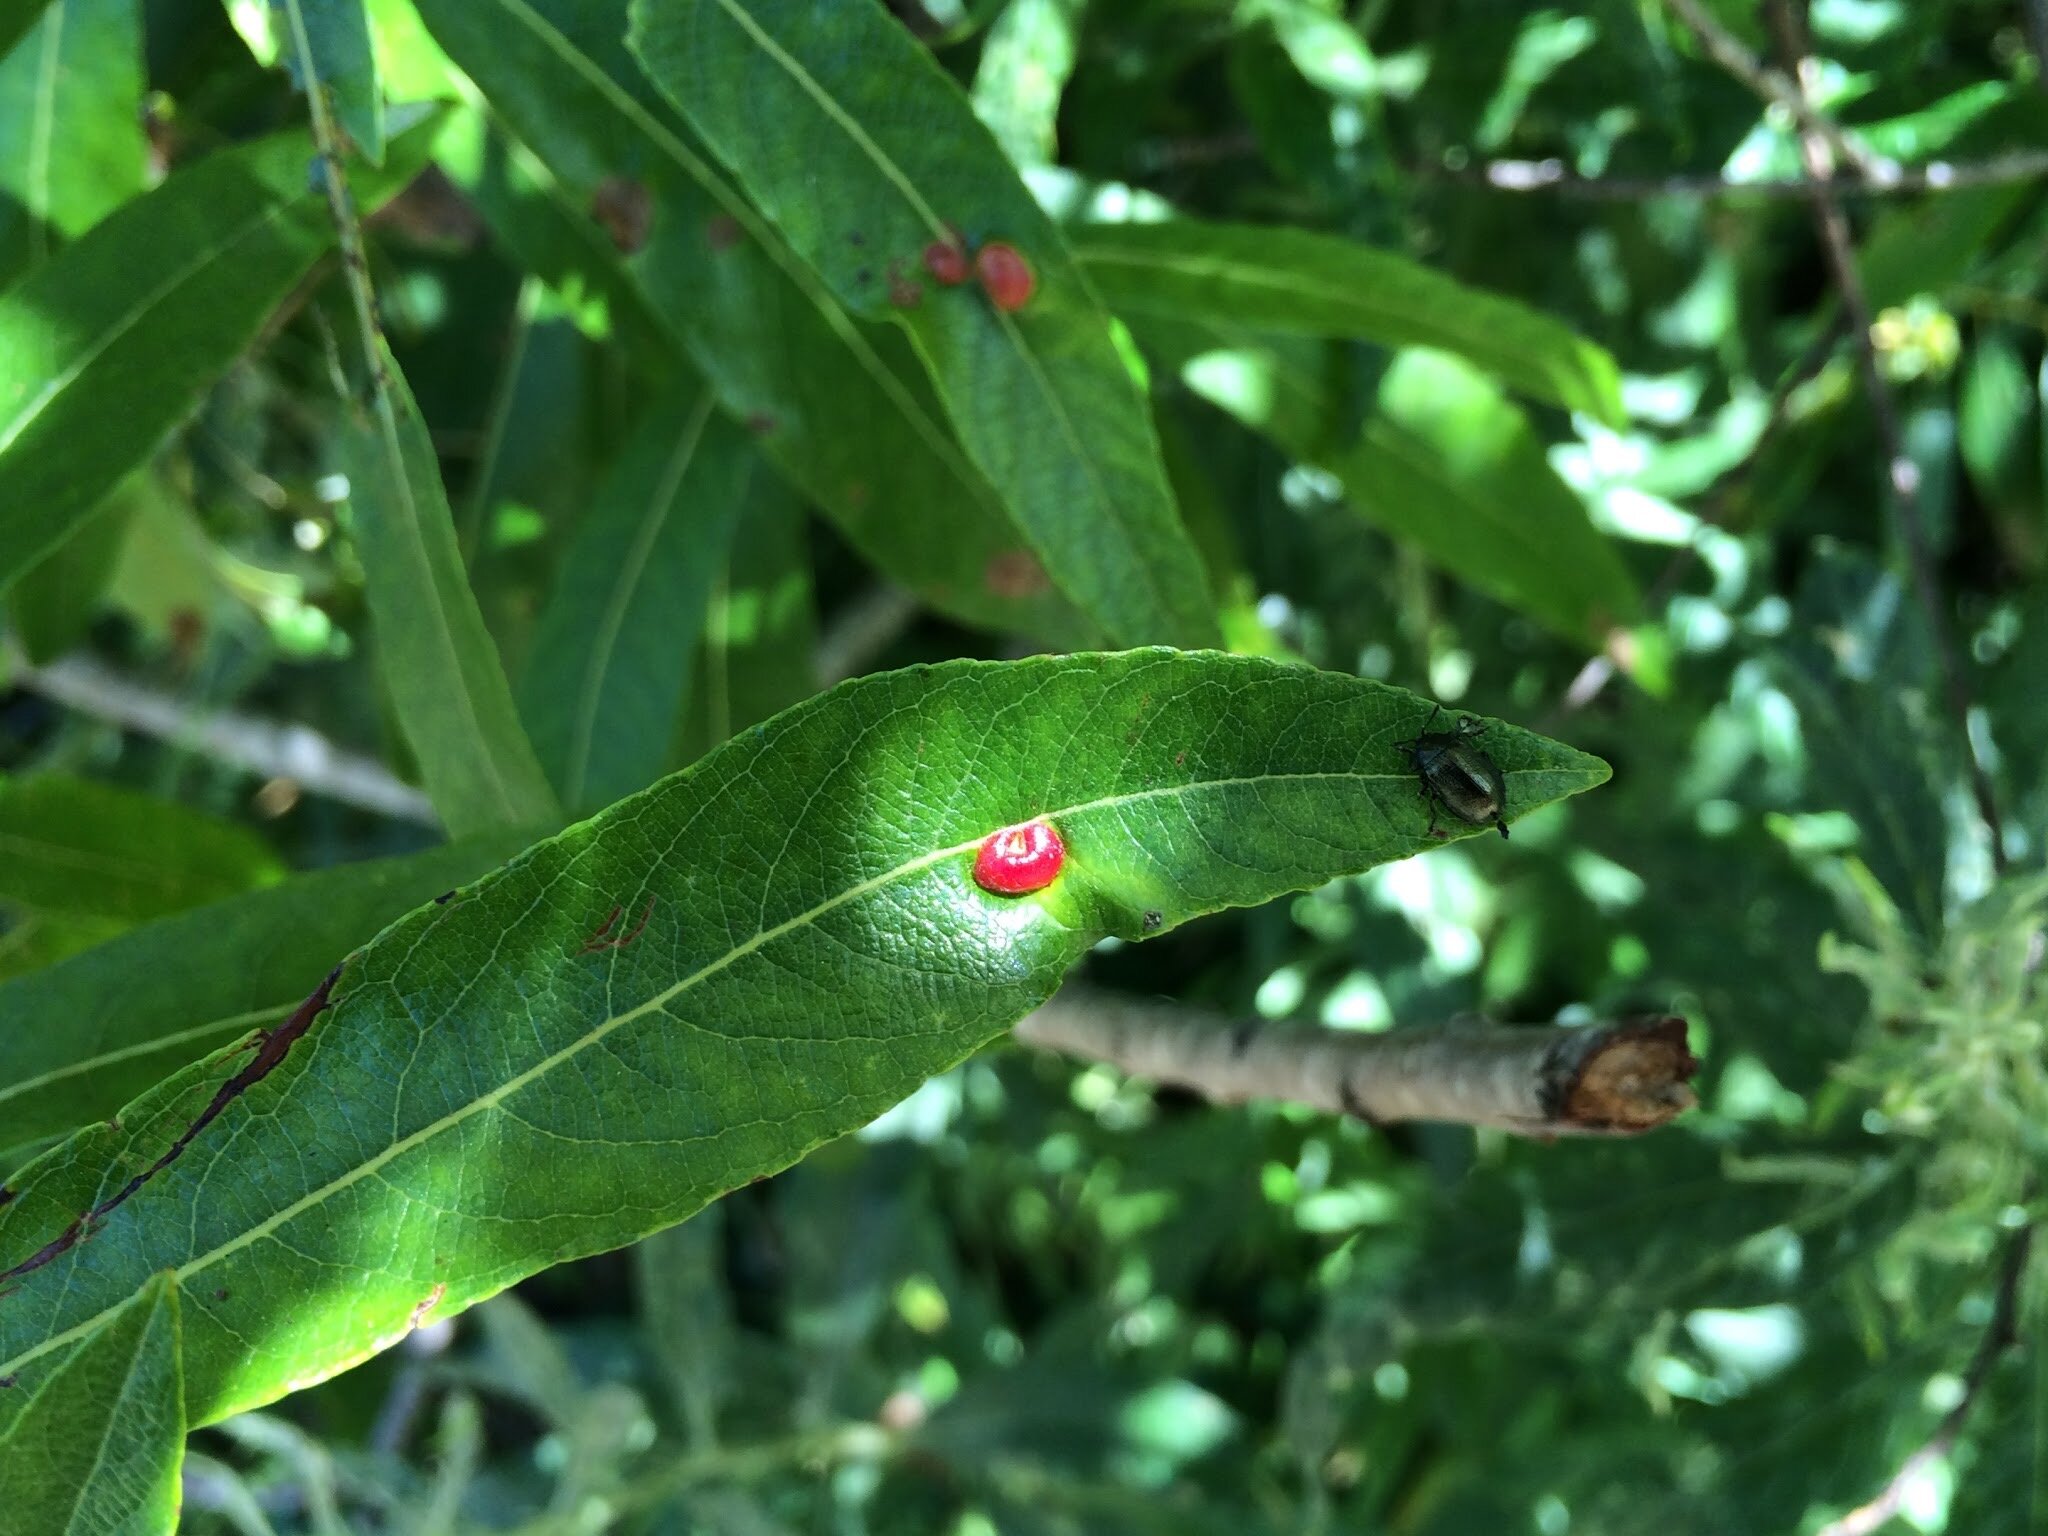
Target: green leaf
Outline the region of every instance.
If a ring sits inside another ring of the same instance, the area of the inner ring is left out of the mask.
[[[1618,366],[1610,354],[1539,310],[1468,286],[1398,256],[1312,230],[1177,221],[1091,226],[1073,232],[1079,258],[1106,302],[1120,311],[1284,333],[1371,342],[1388,347],[1425,346],[1457,354],[1520,393],[1619,425],[1624,419]]]
[[[564,559],[535,641],[534,657],[521,688],[522,707],[541,760],[571,812],[594,810],[652,782],[667,766],[710,597],[746,497],[756,458],[742,430],[715,413],[715,399],[700,382],[657,398],[624,450]]]
[[[143,501],[143,492],[124,485],[78,527],[69,538],[22,575],[7,595],[6,606],[23,651],[32,663],[47,663],[79,643],[85,636],[114,577],[123,548]]]
[[[305,91],[311,83],[327,90],[338,122],[370,163],[381,167],[386,150],[383,94],[363,0],[272,0],[284,53],[296,83]]]
[[[560,809],[521,726],[498,656],[468,583],[431,440],[398,366],[386,347],[380,352],[383,384],[368,415],[352,421],[341,442],[354,541],[363,565],[366,591],[387,684],[407,741],[418,759],[427,790],[452,838],[557,821]]]
[[[252,341],[266,319],[334,240],[327,204],[309,177],[313,149],[305,135],[291,132],[209,156],[123,207],[7,293],[0,295],[0,591],[66,537],[195,405],[204,391]],[[428,136],[416,130],[385,171],[356,177],[353,189],[365,213],[376,209],[417,171]]]
[[[992,489],[959,449],[898,336],[858,325],[719,174],[663,109],[639,98],[640,74],[624,51],[625,0],[420,0],[419,10],[439,41],[488,97],[491,107],[546,164],[578,215],[644,198],[651,218],[644,247],[615,253],[731,415],[757,433],[763,453],[826,512],[866,558],[943,613],[977,627],[1021,631],[1060,647],[1091,643],[1100,636],[1046,581]]]
[[[0,55],[12,50],[17,41],[33,27],[42,13],[49,7],[51,0],[0,0]]]
[[[799,0],[695,0],[663,5],[634,0],[631,43],[650,76],[735,170],[749,193],[853,313],[898,321],[909,331],[961,439],[1026,534],[1051,580],[1114,639],[1211,643],[1219,634],[1202,567],[1172,501],[1145,397],[1064,240],[1016,175],[958,87],[897,21],[868,0],[820,9]],[[1036,270],[1036,293],[1013,314],[997,310],[974,283],[923,290],[922,252],[958,233],[970,242],[1007,241]]]
[[[1062,93],[1075,67],[1079,26],[1087,0],[1010,0],[986,36],[973,85],[973,107],[1011,160],[1019,166],[1046,164],[1057,159],[1056,125]]]
[[[732,539],[727,566],[711,597],[695,682],[686,707],[678,761],[691,762],[740,731],[782,711],[816,691],[816,615],[803,513],[787,488],[758,478],[752,488],[747,512]]]
[[[618,251],[587,211],[570,208],[567,195],[548,168],[526,146],[496,127],[480,105],[453,114],[437,145],[436,162],[465,191],[512,262],[553,289],[587,335],[615,338],[646,374],[658,377],[673,369],[675,356],[668,328],[622,265]]]
[[[1266,352],[1235,350],[1196,357],[1186,371],[1194,390],[1268,436],[1300,461],[1319,466],[1340,481],[1351,504],[1366,518],[1459,579],[1573,640],[1598,647],[1614,627],[1637,619],[1641,599],[1627,567],[1589,520],[1583,503],[1555,474],[1527,420],[1491,383],[1447,354],[1410,350],[1398,358],[1381,383],[1377,413],[1355,440],[1333,437],[1321,390]]]
[[[0,899],[35,910],[138,921],[166,915],[277,881],[284,870],[263,839],[250,830],[174,802],[104,784],[52,774],[0,779]]]
[[[1428,717],[1429,702],[1388,686],[1258,659],[1153,651],[938,665],[857,679],[749,731],[687,770],[532,849],[450,901],[416,910],[348,960],[265,1044],[200,1062],[21,1170],[0,1216],[0,1371],[33,1388],[155,1273],[168,1269],[213,1300],[186,1320],[187,1404],[197,1424],[276,1398],[557,1261],[630,1242],[866,1121],[1021,1018],[1107,933],[1138,939],[1226,906],[1255,903],[1434,846],[1414,776],[1395,744]],[[1516,815],[1603,781],[1604,763],[1499,724],[1487,735]],[[992,896],[970,874],[978,846],[996,828],[1046,816],[1066,840],[1064,872],[1033,897]]]
[[[169,1536],[178,1524],[181,1466],[186,1428],[181,1374],[178,1290],[173,1276],[150,1276],[130,1303],[113,1314],[18,1409],[4,1399],[21,1395],[18,1387],[0,1396],[0,1424],[13,1420],[0,1439],[0,1511],[8,1529],[38,1536]]]
[[[2017,529],[2039,519],[2042,467],[2039,451],[2041,419],[2033,374],[2008,336],[1989,328],[1979,334],[1967,353],[1957,408],[1957,444],[1962,462],[1979,497],[1998,514],[2010,513],[2010,524]],[[2036,541],[2027,551],[2038,559],[2041,552]]]
[[[137,0],[56,0],[0,64],[0,287],[49,258],[54,239],[74,239],[144,188],[145,145],[140,118],[143,84],[142,34]]]
[[[0,1123],[0,1150],[106,1118],[151,1084],[252,1029],[284,1019],[334,962],[406,912],[490,869],[521,847],[527,837],[512,833],[413,855],[362,862],[306,875],[137,928],[79,956],[0,985]]]
[[[0,982],[38,970],[120,934],[129,924],[114,919],[37,911],[0,913],[5,920],[4,932],[0,932]]]

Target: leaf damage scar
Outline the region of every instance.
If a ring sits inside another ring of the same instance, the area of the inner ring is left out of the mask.
[[[152,1178],[175,1160],[234,1100],[280,1065],[291,1045],[307,1030],[316,1016],[327,1008],[329,994],[342,969],[338,964],[293,1014],[275,1028],[261,1034],[250,1061],[220,1087],[209,1103],[161,1156],[106,1200],[84,1213],[42,1248],[24,1260],[0,1272],[0,1283],[10,1281],[48,1264],[93,1232],[95,1226],[140,1190]]]
[[[632,930],[613,936],[610,932],[623,915],[624,907],[615,904],[602,924],[585,941],[577,953],[585,955],[608,949],[622,949],[632,943],[646,928],[655,904],[655,897],[650,895]]]

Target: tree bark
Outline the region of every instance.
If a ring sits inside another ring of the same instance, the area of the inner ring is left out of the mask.
[[[1219,1104],[1278,1099],[1377,1123],[1429,1120],[1491,1127],[1526,1136],[1633,1135],[1664,1125],[1696,1101],[1688,1082],[1698,1064],[1687,1049],[1684,1020],[1668,1016],[1628,1018],[1579,1027],[1455,1024],[1385,1033],[1359,1033],[1203,1017],[1182,1010],[1069,991],[1047,1003],[1016,1026],[1024,1042],[1194,1090]]]

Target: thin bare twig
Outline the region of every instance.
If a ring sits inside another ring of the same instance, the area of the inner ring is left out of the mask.
[[[1951,1454],[2000,1357],[2018,1340],[2016,1317],[2018,1288],[2031,1250],[2033,1228],[2023,1227],[2008,1244],[2002,1263],[1992,1318],[1964,1378],[1961,1394],[1926,1442],[1906,1458],[1876,1496],[1822,1528],[1816,1536],[1870,1536],[1898,1514],[1915,1479]]]
[[[1029,1044],[1192,1089],[1217,1103],[1281,1100],[1381,1124],[1419,1119],[1482,1126],[1533,1136],[1638,1134],[1664,1125],[1695,1102],[1687,1083],[1697,1064],[1686,1048],[1686,1024],[1672,1017],[1631,1019],[1578,1027],[1457,1024],[1387,1033],[1357,1033],[1215,1018],[1177,1007],[1137,1003],[1069,989],[1017,1024],[1015,1034]]]
[[[1498,160],[1466,169],[1427,172],[1515,193],[1555,192],[1562,196],[1591,201],[1640,201],[1662,197],[1713,198],[1754,196],[1767,199],[1808,200],[1827,194],[1855,197],[1926,193],[2048,179],[2048,151],[2019,151],[1974,162],[1932,162],[1914,167],[1883,161],[1867,170],[1838,171],[1822,183],[1805,176],[1742,181],[1715,174],[1678,174],[1654,177],[1585,177],[1569,171],[1562,160]]]
[[[828,687],[864,673],[911,626],[921,610],[917,598],[906,590],[886,582],[877,584],[851,601],[819,638],[813,667],[820,687]]]
[[[387,436],[395,442],[397,435],[395,415],[391,405],[384,361],[383,333],[371,285],[359,219],[348,187],[343,160],[343,140],[328,101],[326,84],[319,74],[300,0],[285,0],[285,8],[309,110],[313,139],[321,161],[324,187],[335,226],[346,282],[357,317],[376,410]]]
[[[1663,0],[1663,5],[1683,23],[1717,64],[1769,104],[1774,104],[1791,116],[1802,137],[1816,139],[1829,151],[1828,171],[1839,165],[1853,167],[1867,179],[1875,180],[1898,171],[1894,163],[1872,154],[1814,108],[1795,79],[1763,63],[1696,0]]]
[[[397,820],[439,826],[426,794],[392,775],[378,760],[343,749],[307,726],[265,720],[225,710],[208,710],[118,675],[90,658],[72,655],[41,666],[31,665],[10,642],[0,649],[8,681],[84,714],[234,765],[264,777],[290,779],[303,789]]]
[[[1974,797],[1987,831],[1994,871],[2002,875],[2007,867],[2001,820],[1989,776],[1976,752],[1970,729],[1971,700],[1942,600],[1919,498],[1920,472],[1908,454],[1897,406],[1876,354],[1869,301],[1856,265],[1848,221],[1838,200],[1824,190],[1811,203],[1817,233],[1849,324],[1859,374],[1877,424],[1885,458],[1885,478],[1899,527],[1916,598],[1927,620],[1947,707],[1959,732]],[[1809,178],[1823,185],[1830,175],[1830,147],[1820,134],[1801,130],[1800,146]],[[1772,11],[1795,76],[1806,46],[1798,22],[1781,0],[1774,0]],[[1674,5],[1692,0],[1666,0]]]

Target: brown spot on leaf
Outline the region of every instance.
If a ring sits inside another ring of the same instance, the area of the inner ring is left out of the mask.
[[[256,1052],[248,1064],[221,1085],[208,1105],[156,1160],[134,1176],[111,1197],[89,1210],[31,1256],[0,1272],[0,1282],[43,1267],[98,1229],[102,1221],[185,1151],[192,1141],[238,1097],[280,1065],[293,1042],[304,1034],[318,1014],[327,1008],[329,994],[342,969],[338,965],[287,1020],[256,1038]]]
[[[646,243],[652,224],[652,199],[644,184],[627,177],[613,175],[603,179],[592,194],[590,213],[620,252],[628,255],[638,252]]]
[[[1042,566],[1032,554],[1022,549],[998,553],[988,561],[984,573],[984,584],[990,593],[1001,598],[1016,600],[1031,598],[1049,590],[1050,583]]]
[[[776,430],[779,425],[779,419],[773,414],[765,410],[756,410],[748,413],[744,422],[747,430],[757,436],[764,436]]]
[[[446,1291],[445,1283],[437,1282],[426,1296],[414,1307],[409,1315],[408,1324],[409,1330],[417,1330],[423,1323],[427,1314],[444,1298]]]
[[[738,243],[742,232],[738,221],[729,214],[719,213],[706,220],[705,236],[708,246],[715,252],[723,252],[730,249]]]
[[[637,922],[630,931],[615,935],[610,932],[623,915],[623,908],[615,904],[602,924],[585,942],[578,954],[587,954],[609,949],[621,949],[632,943],[646,927],[655,904],[655,897],[650,894]]]
[[[888,304],[899,309],[911,309],[921,304],[923,296],[922,285],[914,278],[903,271],[900,263],[891,261],[887,272],[888,288]]]

